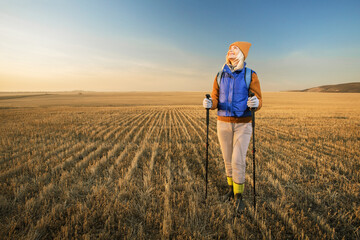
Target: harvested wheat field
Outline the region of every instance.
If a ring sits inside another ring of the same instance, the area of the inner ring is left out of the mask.
[[[158,94],[138,93],[124,94],[108,93],[36,94],[32,96],[20,94],[2,94],[0,98],[1,140],[0,159],[0,235],[2,239],[155,239],[165,238],[186,239],[231,239],[237,237],[243,239],[360,239],[360,233],[360,94],[322,93],[264,93],[262,109],[256,113],[256,170],[257,210],[253,208],[251,142],[248,150],[246,183],[244,195],[246,208],[242,216],[235,216],[233,203],[219,201],[219,196],[225,193],[227,189],[225,170],[216,133],[216,111],[210,112],[209,153],[209,174],[208,197],[204,203],[205,187],[205,169],[206,129],[205,112],[201,104],[205,93],[169,93]]]

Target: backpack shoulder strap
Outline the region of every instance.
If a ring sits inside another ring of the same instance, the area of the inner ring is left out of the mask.
[[[225,63],[222,68],[217,74],[217,81],[219,88],[220,86],[221,78],[222,76],[225,65]]]
[[[252,79],[252,70],[249,68],[245,68],[245,80],[247,88],[248,90]]]
[[[218,72],[217,75],[217,83],[220,88],[220,83],[223,71],[222,70]]]

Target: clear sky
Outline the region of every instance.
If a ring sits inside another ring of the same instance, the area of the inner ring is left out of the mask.
[[[279,91],[293,89],[302,89],[321,85],[360,81],[360,1],[306,1],[276,1],[224,1],[168,0],[32,0],[0,0],[0,91],[47,91],[80,90],[103,91],[210,91],[216,74],[224,63],[229,44],[235,41],[246,41],[253,43],[246,61],[248,66],[257,72],[263,91]]]

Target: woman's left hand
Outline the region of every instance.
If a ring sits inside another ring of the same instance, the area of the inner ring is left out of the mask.
[[[257,108],[259,105],[259,99],[255,96],[251,97],[249,97],[247,102],[247,106],[250,108]]]

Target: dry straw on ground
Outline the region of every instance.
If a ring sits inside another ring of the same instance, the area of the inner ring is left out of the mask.
[[[251,151],[248,152],[245,198],[247,208],[241,217],[234,216],[232,203],[222,203],[218,197],[226,191],[226,176],[216,133],[216,112],[211,112],[210,128],[209,183],[208,201],[204,204],[205,144],[205,112],[201,105],[204,93],[136,93],[118,94],[82,93],[43,95],[32,96],[1,95],[0,102],[1,135],[0,164],[0,236],[5,239],[47,239],[51,238],[100,239],[117,239],[121,238],[148,239],[170,238],[219,239],[234,238],[249,239],[360,239],[360,163],[359,159],[360,139],[360,94],[298,93],[264,93],[264,106],[257,114],[256,137],[257,153],[257,211],[252,208],[252,170]]]

